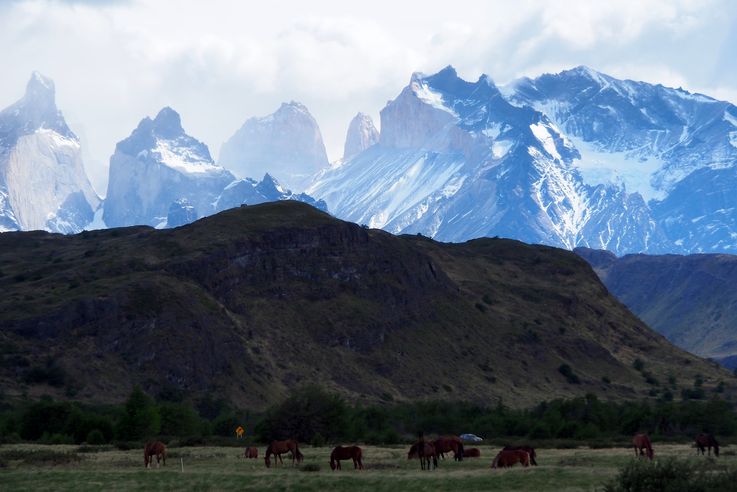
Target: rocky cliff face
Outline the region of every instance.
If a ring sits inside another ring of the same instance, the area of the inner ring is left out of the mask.
[[[115,152],[110,161],[110,175],[104,213],[104,222],[110,227],[144,224],[157,227],[166,227],[170,206],[181,200],[186,200],[194,209],[195,216],[202,217],[214,213],[213,204],[225,187],[235,179],[231,173],[214,163],[205,144],[186,134],[181,125],[180,116],[170,108],[163,108],[154,119],[144,118],[130,136],[117,144]]]
[[[370,116],[359,112],[351,121],[348,128],[344,147],[343,160],[346,160],[360,153],[375,144],[379,142],[379,133],[376,129]]]
[[[43,230],[66,233],[79,232],[91,221],[100,201],[87,178],[82,161],[79,140],[66,124],[55,103],[55,89],[53,81],[34,71],[23,98],[0,113],[0,232],[11,230]]]
[[[285,103],[274,113],[265,117],[256,117],[248,119],[240,129],[222,146],[218,163],[231,170],[241,178],[261,176],[267,173],[273,176],[287,187],[295,191],[304,191],[312,175],[328,165],[328,159],[318,125],[305,106],[297,102]]]

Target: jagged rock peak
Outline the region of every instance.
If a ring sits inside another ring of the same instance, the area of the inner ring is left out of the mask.
[[[344,160],[358,154],[375,144],[379,142],[379,133],[376,128],[371,117],[363,113],[359,112],[351,121],[348,128],[345,142],[343,158]]]
[[[33,71],[30,79],[27,84],[24,98],[29,102],[36,102],[48,106],[53,106],[55,109],[55,86],[53,81],[49,78],[37,71]]]
[[[153,121],[154,128],[157,134],[165,138],[174,138],[184,133],[184,130],[181,124],[181,118],[179,114],[170,107],[167,106],[161,109]]]

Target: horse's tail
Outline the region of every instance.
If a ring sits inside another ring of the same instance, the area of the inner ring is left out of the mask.
[[[719,445],[715,439],[713,443],[713,444],[715,456],[719,457]]]
[[[266,468],[270,468],[270,456],[273,452],[272,448],[272,444],[269,444],[266,449],[264,459]]]
[[[462,442],[458,442],[457,445],[456,458],[458,461],[462,461],[464,457],[464,448]]]
[[[304,457],[304,456],[300,451],[298,445],[298,444],[295,440],[295,455],[297,463],[301,463],[303,461]]]
[[[499,462],[501,456],[501,452],[499,452],[495,457],[493,461],[492,460],[491,468],[498,468]]]

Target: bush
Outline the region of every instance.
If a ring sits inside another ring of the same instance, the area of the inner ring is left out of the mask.
[[[574,373],[571,367],[567,364],[562,364],[558,369],[559,373],[561,373],[566,379],[568,383],[573,384],[580,384],[580,380],[578,376]]]
[[[326,441],[323,435],[318,432],[316,433],[315,433],[311,441],[312,448],[313,447],[321,447],[325,446],[326,442]]]
[[[102,431],[98,429],[92,429],[87,435],[85,440],[87,444],[94,445],[98,445],[106,443],[107,441]]]
[[[604,491],[611,492],[704,492],[718,490],[734,490],[734,484],[737,479],[737,470],[731,470],[709,471],[702,468],[697,469],[695,465],[687,460],[680,460],[671,458],[652,462],[632,461],[620,469],[619,474],[605,485]]]
[[[201,420],[193,408],[185,404],[167,402],[159,405],[158,411],[160,416],[160,428],[159,432],[163,435],[178,436],[193,436],[200,435],[202,429]]]
[[[311,463],[309,464],[305,464],[299,467],[300,471],[307,472],[319,472],[320,470],[320,465],[315,463]]]
[[[633,368],[638,371],[642,371],[644,368],[644,363],[641,359],[637,358],[636,358],[633,363]]]

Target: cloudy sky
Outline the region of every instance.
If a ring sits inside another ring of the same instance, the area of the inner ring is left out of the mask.
[[[282,101],[297,100],[305,103],[320,124],[330,159],[340,158],[348,120],[358,111],[369,112],[377,121],[381,107],[400,92],[414,70],[431,73],[451,63],[464,78],[473,79],[486,72],[500,85],[522,75],[532,76],[583,64],[615,76],[680,87],[737,103],[737,2],[729,0],[509,1],[384,1],[359,2],[303,0],[263,2],[176,0],[0,0],[0,108],[20,98],[32,70],[37,70],[55,80],[58,104],[70,125],[83,139],[87,170],[98,192],[105,194],[108,161],[116,142],[128,136],[139,120],[168,105],[180,112],[186,132],[208,144],[215,159],[221,145],[249,117],[272,113]]]

